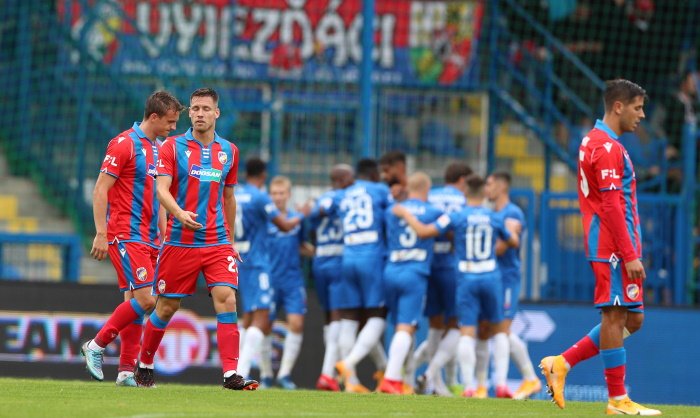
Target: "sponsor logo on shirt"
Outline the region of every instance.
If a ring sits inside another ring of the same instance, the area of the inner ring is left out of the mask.
[[[147,171],[147,175],[148,175],[155,178],[157,174],[156,166],[153,164],[149,164],[148,167]]]
[[[222,171],[217,169],[209,168],[203,168],[197,165],[192,165],[190,171],[189,175],[197,179],[201,182],[220,182],[222,175]]]
[[[616,173],[616,169],[605,169],[601,170],[601,175],[603,180],[609,177],[613,179],[619,179],[620,177],[621,176]]]

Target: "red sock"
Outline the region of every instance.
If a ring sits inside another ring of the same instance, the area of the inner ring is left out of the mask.
[[[120,355],[120,361],[118,371],[133,371],[135,366],[138,354],[140,350],[141,338],[144,324],[132,322],[121,330],[119,334],[121,342]]]
[[[140,361],[145,364],[154,364],[154,358],[165,332],[165,328],[158,328],[153,325],[152,320],[149,320],[146,325],[143,334],[143,341],[140,354]]]
[[[95,342],[101,347],[105,347],[114,340],[118,336],[120,331],[139,317],[139,315],[134,309],[130,300],[124,302],[119,305],[99,332],[95,338]],[[139,314],[143,315],[143,311]]]
[[[586,360],[599,354],[599,349],[588,335],[586,335],[580,340],[564,352],[562,355],[572,368],[580,362]]]
[[[217,340],[222,368],[224,373],[233,370],[237,370],[239,357],[240,336],[237,323],[227,323],[217,322]]]
[[[626,365],[624,364],[613,368],[606,368],[604,372],[610,398],[619,396],[623,396],[627,393],[624,385]]]

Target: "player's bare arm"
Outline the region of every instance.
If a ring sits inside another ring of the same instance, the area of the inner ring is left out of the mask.
[[[117,179],[109,174],[104,173],[100,173],[93,191],[93,214],[96,231],[96,233],[90,253],[93,258],[100,261],[106,259],[108,252],[107,229],[107,216],[108,194],[109,191],[115,183]]]
[[[194,231],[200,229],[204,226],[194,220],[198,216],[195,212],[186,211],[179,206],[169,191],[172,181],[172,177],[162,175],[157,177],[156,181],[157,185],[157,197],[162,206],[177,219],[181,222],[184,227]]]
[[[291,230],[301,223],[302,219],[301,217],[296,217],[288,219],[284,217],[284,215],[280,214],[272,220],[273,224],[283,232],[287,232]]]
[[[235,197],[233,186],[226,186],[223,193],[225,218],[227,223],[229,226],[229,236],[233,249],[235,257],[239,262],[244,261],[235,247],[235,231],[236,219],[237,203]]]
[[[160,205],[158,215],[158,223],[159,235],[161,243],[165,242],[166,238],[167,224],[167,212],[163,206]]]

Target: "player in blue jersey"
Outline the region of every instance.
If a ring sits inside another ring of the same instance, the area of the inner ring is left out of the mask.
[[[416,350],[413,362],[416,366],[425,361],[430,361],[425,374],[419,380],[422,391],[443,396],[453,395],[443,382],[441,371],[443,367],[453,362],[459,337],[455,307],[455,294],[457,282],[457,258],[454,252],[450,238],[442,236],[436,238],[426,303],[425,314],[429,319],[430,326],[426,340]],[[466,163],[456,162],[448,166],[444,174],[445,186],[431,190],[428,199],[429,203],[446,214],[454,213],[462,210],[466,204],[466,179],[473,171]],[[453,374],[454,366],[447,366],[448,375]]]
[[[287,329],[280,366],[277,376],[277,384],[284,389],[290,390],[297,389],[290,375],[295,364],[302,345],[303,336],[304,316],[307,310],[306,301],[306,293],[302,273],[300,255],[311,257],[314,251],[312,246],[304,240],[306,235],[302,223],[296,226],[288,232],[284,232],[272,223],[268,223],[268,234],[269,244],[268,251],[271,269],[271,282],[274,292],[273,317],[283,306],[286,313]],[[275,176],[270,183],[270,195],[276,207],[284,218],[289,219],[302,218],[301,214],[287,207],[291,196],[291,181],[286,176]],[[261,379],[266,379],[263,375],[261,369]]]
[[[379,165],[382,181],[386,183],[390,189],[391,195],[394,201],[402,201],[406,199],[408,194],[407,189],[406,155],[400,151],[389,151],[380,157],[379,161]]]
[[[497,245],[497,259],[502,277],[504,293],[503,304],[504,320],[499,331],[507,333],[509,340],[509,348],[511,357],[523,376],[523,381],[520,387],[513,395],[513,399],[526,399],[541,390],[541,383],[536,375],[525,343],[514,333],[510,333],[510,328],[518,308],[521,280],[521,270],[520,247],[508,247],[500,241]],[[517,205],[510,201],[509,197],[511,178],[508,172],[498,171],[488,176],[486,183],[486,196],[494,206],[493,208],[507,229],[513,234],[522,237],[526,227],[524,212]],[[488,364],[488,345],[485,340],[480,339],[477,345],[477,380],[486,373],[479,371],[480,367],[485,370]],[[486,366],[480,365],[479,358],[486,358]]]
[[[328,207],[320,207],[321,212],[331,216],[336,212],[343,221],[344,250],[338,305],[341,315],[341,334],[339,342],[341,356],[349,351],[335,367],[345,382],[345,390],[351,392],[368,392],[367,388],[361,385],[355,374],[355,365],[377,347],[384,333],[385,321],[385,304],[382,280],[385,254],[384,241],[384,219],[383,214],[389,200],[389,191],[386,185],[377,182],[379,175],[377,164],[374,160],[364,159],[357,163],[357,180],[334,199]],[[355,334],[362,314],[367,320],[355,341]],[[382,371],[386,365],[381,366]],[[383,353],[379,345],[379,351]]]
[[[492,210],[483,207],[485,181],[477,175],[472,175],[467,178],[466,208],[459,212],[441,216],[436,223],[426,225],[401,208],[395,209],[395,213],[403,218],[413,227],[420,238],[433,237],[450,230],[454,232],[454,245],[458,260],[459,275],[456,296],[456,307],[461,336],[459,340],[457,354],[461,369],[462,381],[465,386],[464,397],[473,396],[472,382],[475,364],[476,325],[479,318],[483,318],[491,324],[491,328],[495,331],[503,318],[502,304],[503,290],[495,252],[497,239],[501,239],[510,246],[517,246],[519,242],[517,235],[512,235],[508,232]],[[497,387],[497,395],[506,389],[505,384],[509,362],[507,337],[504,332],[495,333],[494,365]]]
[[[236,246],[244,261],[239,266],[240,289],[244,314],[243,322],[246,330],[242,341],[238,372],[243,376],[249,376],[253,355],[262,349],[266,335],[271,334],[270,310],[272,299],[272,291],[269,266],[267,226],[269,221],[282,231],[288,232],[301,223],[301,217],[288,219],[281,214],[266,192],[262,190],[267,177],[266,163],[258,158],[252,158],[246,161],[246,182],[237,186],[235,193],[237,203]]]
[[[323,217],[317,216],[311,218],[315,239],[315,253],[312,266],[313,277],[319,301],[326,315],[326,324],[324,328],[324,336],[325,350],[321,373],[315,387],[320,390],[335,391],[341,390],[335,377],[335,365],[339,358],[338,342],[340,335],[341,318],[337,305],[340,296],[339,291],[342,267],[343,237],[342,222],[337,213]],[[337,194],[354,182],[354,170],[348,164],[338,164],[331,169],[330,176],[332,189],[321,196],[318,201],[321,206],[330,204]]]
[[[402,219],[393,214],[392,207],[386,210],[386,228],[388,259],[384,272],[384,281],[389,319],[395,326],[395,332],[389,350],[388,361],[383,380],[378,388],[379,392],[394,394],[404,394],[402,368],[412,348],[415,330],[424,310],[434,242],[433,238],[419,239],[413,229]],[[402,208],[424,224],[430,224],[441,216],[442,212],[427,203],[431,180],[425,173],[418,172],[410,176],[407,182],[407,200],[401,202]]]

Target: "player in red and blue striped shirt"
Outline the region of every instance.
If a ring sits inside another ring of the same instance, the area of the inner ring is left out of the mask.
[[[143,121],[134,125],[110,141],[93,193],[93,208],[96,234],[90,254],[97,260],[103,260],[108,254],[117,272],[119,287],[124,294],[125,301],[118,306],[96,337],[83,345],[81,352],[86,358],[87,369],[95,380],[103,380],[102,355],[105,347],[119,335],[121,340],[121,353],[117,384],[121,386],[137,386],[132,375],[139,350],[144,313],[154,308],[155,300],[150,291],[153,283],[155,263],[160,245],[159,232],[163,233],[164,220],[159,222],[159,203],[156,198],[155,176],[159,147],[157,137],[166,137],[175,127],[180,113],[184,108],[172,94],[160,91],[152,94],[146,101]]]
[[[224,375],[224,388],[236,390],[255,390],[259,384],[253,380],[246,380],[236,373],[239,353],[239,331],[237,326],[236,291],[238,286],[237,253],[233,247],[236,204],[233,187],[237,181],[239,154],[236,146],[215,133],[216,120],[219,116],[218,95],[213,89],[201,88],[191,94],[189,111],[192,127],[184,135],[169,138],[163,143],[158,165],[157,191],[158,199],[169,213],[169,219],[165,242],[160,254],[156,270],[154,293],[160,297],[147,325],[135,378],[140,386],[154,386],[154,358],[168,322],[180,307],[181,298],[194,294],[198,275],[202,273],[206,281],[217,315],[217,342]]]
[[[544,357],[540,365],[555,403],[561,408],[565,407],[564,392],[565,378],[570,368],[580,362],[601,353],[609,396],[607,414],[648,415],[661,415],[658,410],[650,409],[630,401],[625,388],[626,354],[623,339],[640,328],[643,321],[643,282],[646,276],[641,260],[642,254],[634,168],[627,152],[618,139],[622,133],[634,131],[645,116],[643,109],[646,93],[641,87],[627,80],[619,79],[607,82],[604,95],[605,115],[583,139],[579,149],[578,174],[580,207],[583,220],[586,255],[591,264],[595,278],[594,305],[601,309],[602,321],[583,338],[559,356]]]

